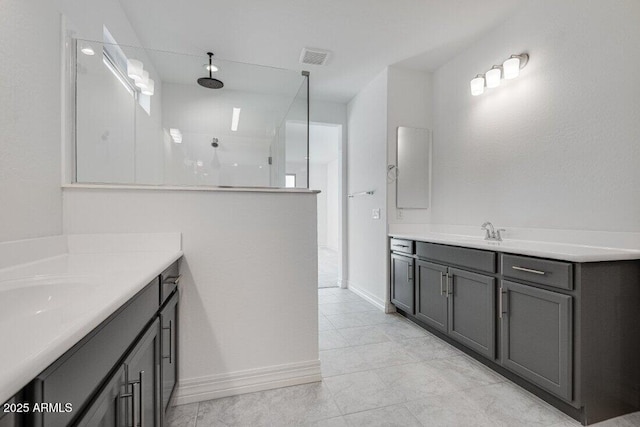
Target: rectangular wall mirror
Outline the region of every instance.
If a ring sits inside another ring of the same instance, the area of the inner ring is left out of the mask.
[[[405,127],[401,126],[397,128],[397,168],[396,191],[396,208],[425,209],[429,207],[430,193],[431,132],[427,129]]]

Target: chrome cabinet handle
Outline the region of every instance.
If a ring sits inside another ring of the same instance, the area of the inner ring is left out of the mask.
[[[441,296],[443,296],[445,295],[443,279],[444,275],[445,274],[441,272],[440,277],[440,290]]]
[[[120,401],[117,403],[119,403],[118,408],[118,423],[119,423],[122,404],[121,402],[125,399],[133,398],[133,393],[126,393],[122,394],[122,392],[119,396]],[[132,413],[131,422],[133,426],[135,422],[135,421],[133,413],[134,408],[134,404],[132,399]],[[126,386],[128,389],[128,384]],[[126,416],[125,414],[125,418],[126,420]]]
[[[446,275],[447,281],[446,286],[447,296],[453,294],[452,290],[451,277],[451,276],[448,272]]]
[[[168,356],[162,355],[163,359],[169,359],[169,363],[172,364],[172,322],[173,321],[169,320],[169,327],[162,327],[163,331],[168,329],[169,333],[169,354]]]
[[[396,247],[401,247],[406,248],[410,247],[408,245],[394,244],[391,246]]]
[[[407,264],[407,269],[408,281],[414,280],[413,279],[412,274],[412,264],[410,263]]]
[[[530,269],[522,267],[516,266],[512,266],[512,269],[525,272],[541,275],[545,275],[546,273],[546,272],[538,270]]]
[[[499,318],[502,319],[503,317],[503,295],[504,291],[503,288],[499,288],[499,308],[498,306],[499,314]]]
[[[129,371],[128,365],[125,365],[126,369],[126,381],[127,387],[131,385],[131,392],[120,396],[122,398],[126,398],[131,397],[131,419],[133,427],[144,426],[144,398],[143,394],[144,378],[144,370],[140,371],[138,380],[128,381]],[[136,399],[139,407],[138,409],[140,413],[139,420],[140,418],[140,422],[138,425],[136,414]],[[136,396],[136,385],[138,385],[138,396]]]
[[[177,275],[179,276],[172,276],[165,278],[164,282],[162,283],[169,284],[173,284],[177,285],[180,281],[182,277],[182,275]]]

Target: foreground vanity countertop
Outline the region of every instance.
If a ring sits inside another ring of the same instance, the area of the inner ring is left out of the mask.
[[[507,238],[502,241],[487,241],[480,237],[453,234],[430,232],[420,232],[416,233],[389,233],[389,237],[442,244],[516,254],[576,262],[594,262],[628,260],[640,259],[640,249],[631,249],[560,243],[509,239]]]
[[[111,240],[109,247],[85,252],[72,251],[54,256],[0,269],[0,333],[3,349],[0,353],[0,403],[6,401],[141,290],[183,254],[178,245],[170,245],[152,250],[142,247],[117,252]]]

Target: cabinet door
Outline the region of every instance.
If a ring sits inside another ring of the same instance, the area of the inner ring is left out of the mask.
[[[160,361],[159,356],[160,345],[159,334],[159,321],[156,319],[128,357],[124,362],[128,388],[131,395],[129,410],[126,415],[134,420],[133,426],[149,427],[160,425],[160,402],[159,365]]]
[[[130,425],[126,417],[129,399],[125,375],[125,368],[121,366],[102,391],[92,403],[78,422],[77,427],[118,427]]]
[[[413,315],[414,301],[413,263],[412,258],[395,254],[391,254],[391,302],[402,310]]]
[[[490,277],[457,269],[449,268],[449,299],[449,335],[475,351],[492,359],[495,359],[495,278]]]
[[[416,292],[415,299],[416,317],[424,322],[445,333],[447,332],[447,307],[448,309],[447,298],[446,279],[447,267],[429,262],[418,260],[416,263]]]
[[[162,328],[161,341],[162,348],[161,373],[161,377],[162,387],[161,392],[162,414],[166,413],[171,396],[176,384],[177,372],[177,320],[178,292],[175,292],[165,307],[161,310],[160,315]]]
[[[501,333],[502,337],[501,354],[503,366],[545,389],[567,400],[572,399],[572,305],[570,296],[508,281],[502,281]]]

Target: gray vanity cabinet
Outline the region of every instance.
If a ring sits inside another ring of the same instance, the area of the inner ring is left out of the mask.
[[[85,413],[77,425],[90,427],[97,426],[103,427],[112,426],[118,427],[131,425],[137,427],[160,426],[158,387],[157,388],[159,351],[160,344],[158,332],[159,324],[157,319],[149,328],[143,337],[111,378],[107,384]]]
[[[448,326],[448,302],[446,285],[447,275],[447,267],[437,264],[421,260],[416,260],[416,278],[415,313],[416,317],[427,324],[447,334]]]
[[[414,314],[414,282],[413,278],[414,262],[412,257],[391,253],[391,301],[395,306],[408,313]]]
[[[501,287],[502,310],[501,317],[501,353],[502,365],[539,386],[569,401],[572,397],[572,296],[504,280]]]
[[[449,268],[448,284],[447,289],[449,293],[449,315],[448,319],[449,327],[449,335],[475,351],[492,359],[495,359],[495,278],[454,268]]]

